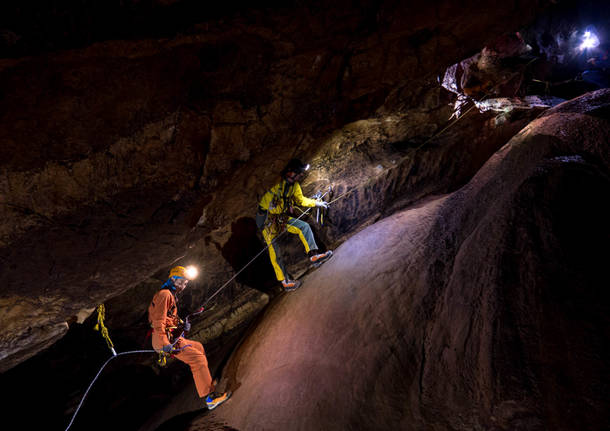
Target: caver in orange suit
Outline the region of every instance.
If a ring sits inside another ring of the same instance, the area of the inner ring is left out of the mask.
[[[177,314],[176,298],[170,289],[163,289],[155,294],[148,310],[149,316],[149,320],[153,328],[152,339],[152,345],[155,350],[160,351],[166,346],[171,344],[167,334],[169,328],[177,326],[180,320]],[[208,368],[208,364],[204,349],[201,343],[196,341],[180,338],[174,346],[177,349],[185,349],[175,354],[175,357],[190,366],[198,394],[202,398],[214,391],[214,387],[212,383],[212,378]]]

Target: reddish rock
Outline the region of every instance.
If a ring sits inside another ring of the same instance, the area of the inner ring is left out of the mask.
[[[302,289],[281,297],[267,309],[260,322],[231,358],[224,374],[234,392],[233,399],[215,412],[214,419],[238,430],[280,429],[301,430],[389,429],[602,430],[610,423],[607,407],[607,350],[610,307],[604,263],[608,261],[610,182],[609,121],[610,91],[604,90],[561,105],[536,120],[498,151],[467,185],[457,191],[401,211],[361,231],[341,245],[331,260],[305,279]],[[206,416],[192,423],[189,429],[205,429]]]

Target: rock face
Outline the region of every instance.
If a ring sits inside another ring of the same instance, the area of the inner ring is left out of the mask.
[[[610,216],[610,91],[606,89],[558,106],[530,124],[496,153],[468,184],[457,191],[397,213],[359,232],[339,247],[331,261],[306,278],[302,289],[282,297],[268,308],[261,322],[234,354],[224,372],[235,396],[211,418],[203,417],[189,428],[196,429],[207,421],[222,421],[239,431],[267,429],[315,430],[380,429],[451,429],[544,430],[605,429],[610,422],[607,406],[607,349],[610,307],[604,265],[610,257],[606,244],[610,236],[607,220]]]
[[[252,216],[258,195],[273,183],[283,164],[292,156],[323,159],[323,154],[337,155],[351,148],[333,148],[328,135],[335,129],[357,119],[397,114],[410,119],[416,105],[420,121],[387,121],[384,126],[394,137],[393,142],[423,141],[442,126],[442,97],[427,92],[436,73],[484,43],[488,28],[498,33],[531,19],[540,5],[493,2],[474,12],[450,3],[434,2],[414,11],[406,5],[372,2],[365,7],[348,3],[316,9],[298,6],[273,12],[253,11],[227,21],[186,22],[165,34],[166,39],[115,40],[101,31],[92,45],[64,51],[43,50],[40,55],[0,59],[0,217],[0,277],[3,310],[24,308],[19,319],[5,320],[9,313],[0,312],[0,325],[12,328],[0,336],[0,370],[8,370],[64,335],[67,324],[102,302],[124,294],[156,274],[160,278],[174,262],[190,263],[203,256],[210,260],[205,280],[195,295],[203,299],[232,274],[232,266],[243,257],[221,255],[231,238],[234,221]],[[355,221],[336,230],[332,238],[338,238],[359,223]],[[352,188],[357,177],[344,177],[342,185]],[[41,8],[55,18],[62,10]],[[370,201],[371,214],[383,195]],[[248,287],[265,290],[266,281]]]
[[[218,373],[254,318],[258,323],[223,373],[236,395],[227,407],[193,426],[204,428],[339,429],[361,428],[470,429],[604,428],[603,395],[609,385],[602,366],[608,362],[601,348],[607,340],[607,295],[590,287],[604,284],[599,271],[608,255],[591,251],[607,244],[607,93],[597,93],[559,107],[529,126],[469,181],[499,148],[550,105],[536,104],[506,112],[513,99],[498,100],[488,112],[463,114],[456,123],[449,120],[456,97],[441,88],[437,79],[448,66],[470,56],[507,30],[511,35],[550,2],[427,3],[416,7],[404,2],[348,1],[320,4],[266,1],[245,9],[229,1],[216,6],[184,0],[100,2],[88,0],[65,6],[30,0],[0,5],[0,283],[0,386],[12,390],[5,409],[22,418],[23,427],[63,429],[109,350],[93,328],[95,305],[106,303],[107,323],[118,352],[151,347],[146,341],[148,302],[174,264],[199,264],[203,274],[179,300],[182,317],[218,293],[204,314],[193,321],[192,337],[204,342],[213,373]],[[178,362],[159,370],[152,354],[123,357],[107,369],[88,399],[73,429],[106,429],[119,426],[147,430],[192,421],[200,407],[187,369]],[[258,197],[275,182],[285,162],[296,155],[313,167],[303,186],[307,196],[334,185],[331,210],[324,226],[313,226],[321,248],[335,248],[361,230],[331,261],[310,276],[299,240],[282,238],[290,273],[307,277],[305,287],[291,296],[280,295],[266,254],[232,278],[264,246],[252,220]],[[482,59],[485,81],[516,68],[487,49]],[[31,415],[32,392],[43,401]]]

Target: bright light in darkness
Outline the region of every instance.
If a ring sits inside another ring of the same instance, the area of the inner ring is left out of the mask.
[[[309,170],[310,166],[311,165],[307,164],[304,169],[305,171]]]
[[[187,279],[191,280],[195,279],[198,275],[198,269],[194,266],[187,266],[185,274]]]
[[[582,42],[580,46],[580,50],[583,50],[597,47],[600,43],[599,38],[595,34],[590,31],[585,31],[583,37]]]

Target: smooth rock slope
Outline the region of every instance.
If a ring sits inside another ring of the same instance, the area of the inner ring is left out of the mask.
[[[407,209],[361,231],[339,247],[334,258],[306,279],[302,288],[277,300],[231,359],[224,373],[235,396],[222,408],[193,422],[190,429],[199,429],[210,419],[238,430],[421,430],[511,429],[544,430],[605,429],[610,422],[607,406],[607,349],[610,311],[604,262],[608,263],[610,231],[609,121],[610,91],[599,91],[558,106],[530,124],[495,154],[469,183],[456,192]]]

